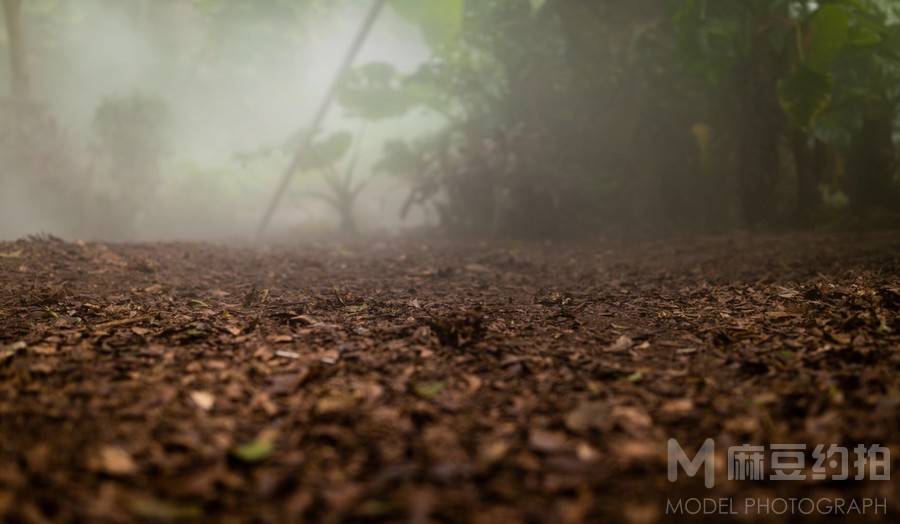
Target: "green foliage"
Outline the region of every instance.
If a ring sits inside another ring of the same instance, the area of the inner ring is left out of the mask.
[[[795,124],[802,128],[808,128],[816,117],[826,110],[831,102],[834,80],[831,74],[818,72],[801,65],[797,70],[779,82],[778,87],[779,100],[785,112]]]
[[[834,4],[826,4],[816,10],[810,18],[805,36],[802,25],[797,25],[798,32],[808,44],[801,51],[803,55],[800,63],[795,70],[779,81],[778,88],[779,99],[783,109],[794,124],[803,129],[808,129],[817,117],[827,109],[831,103],[834,80],[831,71],[835,61],[846,46],[849,39],[850,15],[845,7]]]
[[[680,58],[689,71],[703,79],[711,85],[719,85],[734,67],[742,52],[747,47],[743,42],[747,16],[744,6],[731,0],[722,0],[711,5],[705,0],[682,0],[679,5],[673,19],[675,25]]]
[[[397,13],[418,25],[421,29],[425,40],[432,46],[436,48],[447,44],[457,37],[461,29],[466,0],[392,0],[391,5]]]
[[[342,82],[338,95],[338,101],[349,115],[366,120],[373,121],[403,116],[415,101],[410,92],[406,91],[401,77],[392,65],[382,62],[374,62],[354,68]]]
[[[804,129],[811,128],[819,136],[828,135],[827,131],[816,129],[818,117],[829,117],[828,126],[842,125],[849,128],[841,135],[848,136],[860,125],[860,120],[847,111],[848,106],[857,106],[857,114],[873,103],[881,103],[887,106],[893,105],[897,86],[900,81],[900,63],[897,55],[899,40],[892,41],[898,29],[896,22],[890,23],[888,13],[876,2],[860,0],[846,0],[821,6],[811,17],[806,30],[808,42],[805,55],[794,76],[810,74],[799,72],[804,68],[821,76],[818,80],[794,81],[794,103],[785,106],[794,123]],[[837,108],[826,102],[825,83],[832,85],[827,94],[827,101],[835,100]],[[833,115],[826,115],[826,111],[833,111]]]
[[[323,0],[204,0],[193,0],[194,5],[202,11],[222,19],[252,21],[257,21],[263,19],[273,20],[298,18],[306,14],[310,10],[321,9],[324,5]]]
[[[359,65],[346,74],[336,96],[345,116],[368,122],[390,121],[418,108],[443,117],[446,126],[432,136],[387,143],[374,170],[406,177],[414,187],[409,203],[430,207],[473,230],[514,217],[528,231],[550,224],[596,224],[642,220],[650,214],[689,216],[695,224],[718,224],[741,213],[745,194],[756,200],[755,209],[776,208],[774,200],[788,202],[801,177],[822,167],[816,148],[829,150],[828,195],[847,189],[853,158],[874,157],[861,145],[874,136],[886,157],[877,166],[890,166],[900,97],[900,3],[892,0],[620,0],[388,0],[393,13],[420,29],[432,55],[413,72],[382,61]],[[255,76],[254,67],[290,62],[319,14],[345,9],[357,14],[374,0],[189,0],[205,31],[191,42],[204,70],[215,61],[240,69],[240,75]],[[129,165],[153,166],[165,149],[166,108],[146,96],[109,99],[97,112],[95,130],[113,176],[134,174]],[[35,0],[26,4],[33,21],[61,19],[32,25],[32,41],[48,47],[77,18],[83,29],[100,4],[150,23],[173,2],[66,2],[62,0]],[[299,167],[308,174],[321,175],[329,185],[326,199],[345,213],[361,187],[354,183],[351,134],[333,132],[315,136]],[[285,143],[234,157],[245,162],[261,157],[272,161],[261,172],[283,163],[308,137],[304,131]],[[804,180],[808,189],[825,182]],[[845,191],[852,202],[860,193]]]
[[[457,87],[456,82],[466,70],[466,66],[474,65],[472,50],[458,44],[468,4],[463,0],[440,0],[425,2],[418,0],[392,0],[390,5],[399,14],[419,27],[425,39],[431,46],[434,52],[433,58],[412,74],[401,74],[392,65],[381,62],[371,63],[356,67],[343,82],[337,100],[349,115],[370,121],[374,121],[402,116],[416,106],[426,107],[452,119],[458,111],[459,100],[451,93]],[[485,74],[477,78],[477,82],[485,82],[491,75]]]
[[[393,140],[385,143],[383,157],[375,164],[374,169],[377,171],[402,176],[414,175],[420,165],[421,155],[412,148],[409,143],[399,140]]]
[[[809,23],[809,43],[803,65],[811,71],[822,74],[826,74],[830,71],[835,60],[846,44],[849,38],[850,16],[847,10],[839,5],[830,4],[820,7],[813,15]]]
[[[300,169],[304,171],[311,171],[324,169],[334,165],[344,157],[350,149],[353,142],[353,136],[348,132],[335,132],[325,138],[313,141],[302,159]]]

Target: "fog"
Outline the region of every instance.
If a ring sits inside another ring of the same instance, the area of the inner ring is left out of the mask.
[[[895,5],[873,0],[837,5],[796,0],[761,2],[502,0],[480,1],[168,0],[3,0],[7,16],[0,55],[0,234],[4,239],[42,232],[69,238],[116,240],[198,239],[220,240],[252,238],[274,194],[283,194],[268,233],[287,237],[370,234],[424,227],[449,237],[553,239],[612,235],[631,238],[753,229],[877,226],[897,223],[900,206],[900,110],[900,12]],[[341,78],[328,117],[307,145],[309,127],[372,5],[385,6],[356,59]],[[285,168],[304,149],[288,191],[278,192]]]
[[[22,14],[32,105],[42,115],[20,147],[37,151],[7,153],[3,167],[0,201],[0,239],[44,232],[66,238],[123,240],[248,238],[254,230],[293,151],[284,145],[306,125],[326,90],[364,15],[360,8],[324,9],[281,19],[265,13],[241,18],[205,12],[190,2],[117,2],[82,0],[41,7],[27,2]],[[146,100],[154,122],[158,116],[158,154],[152,159],[131,156],[124,164],[111,162],[98,135],[97,114],[104,101],[119,99]],[[418,29],[389,11],[381,15],[356,62],[388,61],[402,71],[412,71],[431,54]],[[337,218],[324,203],[303,196],[303,191],[320,189],[323,183],[317,172],[295,175],[289,194],[275,216],[273,231],[323,234],[334,230]],[[413,136],[439,124],[435,116],[420,112],[367,125],[356,177],[368,178],[386,140]],[[398,227],[399,179],[373,175],[355,207],[356,218],[370,230]],[[357,131],[361,122],[344,116],[340,107],[333,107],[322,131]],[[9,94],[8,55],[3,49],[3,90]],[[16,162],[14,155],[32,157]]]

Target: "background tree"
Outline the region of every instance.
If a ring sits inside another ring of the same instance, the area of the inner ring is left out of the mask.
[[[471,224],[464,229],[485,230],[499,218],[507,230],[545,234],[596,229],[615,224],[664,228],[713,229],[731,226],[815,225],[822,212],[823,196],[846,193],[855,209],[890,208],[897,199],[895,122],[896,108],[897,7],[876,0],[807,2],[796,0],[618,2],[497,0],[465,4],[459,37],[435,46],[434,58],[394,86],[393,97],[402,96],[447,118],[444,171],[436,190],[433,176],[424,177],[426,189],[414,189],[415,200],[426,194],[456,205]],[[483,169],[484,144],[494,158],[491,169]],[[483,205],[471,194],[495,196]],[[469,205],[495,208],[480,213]]]
[[[22,0],[3,0],[4,13],[11,77],[11,91],[13,96],[18,99],[27,98],[29,89],[29,80],[26,62],[24,34],[22,23]]]
[[[133,234],[139,214],[145,210],[145,203],[151,200],[160,183],[161,165],[168,148],[167,142],[169,118],[167,104],[161,98],[138,94],[126,96],[107,98],[97,109],[94,121],[94,127],[98,141],[98,151],[105,164],[105,180],[103,186],[107,188],[106,203],[112,216],[118,217],[107,234],[123,238],[127,238]]]

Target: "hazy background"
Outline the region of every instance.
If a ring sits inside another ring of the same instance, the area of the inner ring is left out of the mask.
[[[52,123],[33,140],[52,141],[46,148],[65,150],[46,153],[44,173],[13,172],[5,165],[0,196],[0,239],[45,232],[71,238],[127,238],[137,240],[171,238],[241,238],[255,228],[289,158],[289,150],[277,151],[242,162],[239,156],[282,145],[308,123],[364,15],[364,3],[283,17],[264,12],[209,13],[191,2],[159,2],[82,0],[61,2],[25,2],[23,16],[32,96]],[[140,187],[104,164],[94,123],[99,106],[109,97],[150,97],[162,103],[157,109],[164,117],[158,181]],[[431,55],[418,29],[389,10],[382,15],[359,58],[359,62],[387,61],[402,71],[412,71]],[[290,194],[276,215],[276,229],[301,226],[310,231],[333,229],[336,219],[324,203],[300,195],[304,189],[323,185],[315,172],[297,175]],[[386,138],[409,137],[438,124],[437,117],[421,111],[367,125],[357,177],[368,176]],[[368,184],[355,212],[369,229],[398,226],[399,180],[381,175]],[[343,117],[341,107],[334,107],[324,131],[357,131],[360,122]],[[129,228],[112,227],[123,216],[116,201],[139,207]],[[8,58],[5,47],[1,61],[4,94],[8,96]],[[68,178],[72,185],[53,182],[60,177]],[[138,188],[138,199],[126,196]],[[63,191],[50,199],[46,193]]]
[[[897,227],[900,213],[900,4],[883,0],[389,0],[356,65],[342,81],[335,107],[274,218],[273,235],[354,235],[423,226],[446,236],[554,238],[614,235],[630,238],[752,230]],[[1,0],[5,12],[14,12],[0,42],[0,238],[11,238],[41,231],[69,238],[125,240],[247,238],[258,223],[284,169],[370,2],[353,0]]]

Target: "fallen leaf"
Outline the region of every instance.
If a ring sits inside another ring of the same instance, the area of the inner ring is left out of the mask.
[[[269,457],[274,450],[274,443],[269,438],[259,438],[249,443],[241,446],[233,450],[231,454],[236,458],[244,462],[250,463],[259,462]]]
[[[632,339],[626,335],[621,335],[614,343],[610,345],[603,349],[604,352],[609,353],[617,353],[626,351],[632,347],[634,343]]]
[[[139,497],[131,500],[128,507],[132,514],[143,519],[157,521],[167,522],[179,520],[188,520],[198,518],[203,514],[199,506],[187,504],[180,504],[147,497]]]
[[[337,363],[340,359],[340,353],[335,350],[329,350],[323,353],[320,359],[321,362],[329,365],[333,365]]]
[[[640,371],[636,371],[625,378],[626,381],[633,382],[638,382],[643,379],[643,373]]]
[[[291,317],[290,321],[291,320],[297,322],[304,325],[314,325],[318,323],[318,320],[308,315],[298,315],[298,316]]]
[[[316,411],[320,414],[325,415],[343,413],[350,411],[356,406],[357,401],[353,396],[340,394],[329,395],[318,400],[316,404]]]
[[[621,440],[612,445],[612,451],[615,458],[626,463],[643,462],[655,460],[660,458],[660,448],[658,444],[651,441],[636,439],[628,439],[626,440]]]
[[[660,517],[660,512],[658,507],[651,503],[628,503],[623,509],[624,520],[629,524],[653,524],[659,521]]]
[[[348,313],[352,314],[356,314],[361,313],[368,310],[369,306],[366,304],[361,304],[357,305],[348,305],[343,308]]]
[[[534,450],[546,453],[555,453],[568,450],[568,442],[565,434],[561,432],[557,432],[537,429],[539,430],[532,430],[529,435],[529,446]]]
[[[120,476],[127,476],[135,474],[139,469],[129,453],[120,447],[114,446],[105,446],[100,451],[100,464],[103,471],[109,475]]]
[[[494,440],[486,443],[481,446],[478,451],[479,457],[480,460],[488,465],[496,463],[505,457],[510,448],[509,443],[501,440]]]
[[[192,391],[190,394],[191,399],[197,407],[204,411],[210,411],[214,405],[215,401],[215,396],[209,392],[203,391]]]
[[[0,364],[12,358],[19,352],[23,350],[27,347],[25,342],[20,341],[9,345],[4,346],[0,346]]]
[[[604,430],[610,426],[612,422],[609,418],[610,411],[609,407],[606,403],[597,401],[592,401],[588,402],[583,402],[566,416],[565,423],[567,428],[576,433],[584,433],[592,429]]]
[[[577,444],[575,449],[577,458],[583,462],[596,462],[600,457],[600,452],[588,443],[582,441]]]
[[[612,408],[611,417],[624,429],[638,433],[651,427],[653,423],[651,417],[641,408],[629,406],[616,406]]]
[[[120,327],[133,324],[150,320],[152,317],[149,315],[142,315],[123,319],[114,320],[93,325],[92,328],[96,330],[102,330],[116,327]]]
[[[446,384],[443,382],[423,382],[421,383],[416,383],[413,388],[415,393],[419,396],[426,399],[433,399],[439,395],[446,388]]]
[[[676,399],[665,402],[660,409],[665,415],[683,415],[689,413],[695,408],[692,400],[687,398],[683,398],[681,399]]]
[[[792,299],[801,295],[798,291],[785,288],[781,287],[778,296],[781,298],[788,299]]]
[[[844,333],[832,332],[834,333],[829,333],[829,337],[837,343],[843,345],[850,345],[852,342],[852,337],[848,334]]]
[[[33,346],[28,350],[35,354],[44,356],[53,355],[57,353],[57,346],[53,344],[41,344],[39,345]]]
[[[272,377],[271,381],[272,385],[268,388],[267,392],[272,395],[284,395],[293,393],[301,384],[305,377],[303,374],[297,373],[295,374],[281,375]]]
[[[9,258],[7,259],[16,258],[20,258],[23,253],[23,252],[22,248],[17,250],[8,252],[0,252],[0,258]]]

